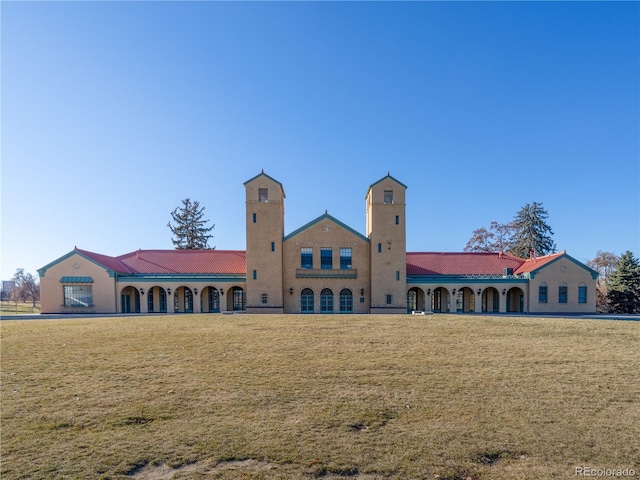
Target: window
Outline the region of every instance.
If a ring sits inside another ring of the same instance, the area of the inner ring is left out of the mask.
[[[333,292],[329,289],[324,289],[321,291],[320,304],[320,313],[333,313]]]
[[[385,204],[389,204],[393,203],[393,191],[391,190],[385,190],[384,193],[384,202]]]
[[[271,251],[274,252],[275,250],[275,242],[271,242]]]
[[[558,302],[561,303],[567,303],[568,289],[566,283],[564,283],[559,286],[559,295]]]
[[[152,287],[148,292],[147,296],[148,304],[148,312],[153,314],[154,310],[154,292]]]
[[[63,285],[64,307],[92,307],[93,305],[92,285]]]
[[[381,253],[382,251],[382,244],[380,243],[378,243],[377,247],[378,253]]]
[[[587,286],[583,283],[579,285],[578,290],[578,303],[587,303]]]
[[[313,249],[310,247],[301,247],[301,269],[313,269]]]
[[[348,269],[348,270],[352,268],[352,249],[350,248],[341,248],[340,251],[340,269]]]
[[[321,248],[320,255],[321,253],[321,269],[332,269],[332,248]]]
[[[400,279],[400,271],[396,271],[396,281],[399,281]]]
[[[350,289],[343,289],[340,293],[340,303],[339,307],[340,309],[340,313],[353,313],[353,295]]]
[[[395,224],[398,225],[399,225],[399,215],[396,215],[395,218]]]
[[[266,188],[259,188],[258,193],[258,200],[261,202],[267,202],[268,200],[268,189]]]
[[[252,275],[254,280],[258,279],[257,278],[257,270],[253,270]]]
[[[548,301],[548,288],[546,284],[544,284],[539,286],[539,303],[547,303]]]
[[[391,294],[387,294],[386,297],[386,302],[384,302],[388,305],[390,305],[392,304],[393,296]]]
[[[314,313],[314,292],[310,289],[306,288],[302,290],[300,299],[301,301],[301,313]]]
[[[255,213],[253,213],[252,216],[253,223],[256,223],[257,221],[257,214]]]
[[[261,303],[263,304],[267,304],[268,302],[268,295],[263,293],[262,295],[261,293]]]

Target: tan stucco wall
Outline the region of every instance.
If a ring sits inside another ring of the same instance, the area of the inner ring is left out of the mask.
[[[339,313],[339,296],[341,290],[347,288],[353,293],[353,307],[354,313],[369,313],[370,290],[369,279],[370,274],[369,265],[369,243],[363,238],[329,219],[325,218],[301,232],[287,239],[284,243],[284,307],[285,313],[296,313],[300,311],[300,293],[305,288],[311,288],[314,293],[314,307],[316,312],[320,312],[320,293],[325,288],[331,289],[334,295],[334,312]],[[331,274],[338,276],[350,270],[340,270],[340,248],[352,248],[352,271],[357,272],[357,278],[331,278]],[[313,271],[304,271],[303,274],[319,274],[322,278],[299,278],[301,263],[301,247],[313,247]],[[320,249],[324,247],[332,248],[332,270],[320,270]],[[363,288],[364,295],[360,295]],[[364,297],[364,302],[359,301]],[[289,293],[292,288],[293,294]]]
[[[561,257],[556,261],[547,265],[534,275],[534,279],[530,279],[530,312],[535,313],[544,313],[548,312],[555,313],[561,312],[574,313],[594,313],[596,309],[596,280],[592,278],[592,273],[566,257]],[[548,289],[548,303],[539,303],[538,298],[539,286],[546,282]],[[587,286],[587,303],[578,303],[578,287],[582,282]],[[567,303],[559,303],[559,288],[562,283],[566,283],[568,288]]]
[[[116,313],[116,306],[115,279],[111,277],[105,269],[79,254],[75,253],[46,269],[40,279],[42,313]],[[63,285],[60,281],[62,276],[92,277],[93,283],[91,282],[94,306],[85,308],[77,307],[64,307]]]

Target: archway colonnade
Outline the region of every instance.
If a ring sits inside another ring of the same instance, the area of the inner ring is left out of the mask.
[[[244,311],[246,307],[246,300],[245,289],[239,286],[224,287],[211,285],[201,286],[186,285],[166,286],[154,285],[150,286],[130,285],[121,288],[117,299],[118,303],[117,311],[121,313],[214,313],[230,311]]]
[[[467,285],[459,288],[439,286],[432,288],[415,286],[408,289],[407,298],[407,309],[409,313],[419,311],[438,313],[506,313],[527,312],[525,291],[519,286],[493,286],[472,288]]]

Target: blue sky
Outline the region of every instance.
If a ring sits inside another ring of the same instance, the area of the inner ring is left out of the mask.
[[[77,247],[113,256],[139,249],[171,249],[170,213],[186,196],[199,201],[215,227],[212,245],[219,249],[245,249],[243,182],[263,170],[285,186],[286,234],[327,212],[364,234],[366,188],[388,173],[407,185],[407,245],[409,251],[461,251],[475,228],[509,220],[528,202],[543,202],[557,247],[583,262],[595,257],[598,250],[640,254],[640,74],[640,10],[638,2],[188,2],[1,2],[2,278],[9,279],[18,267],[32,272]]]

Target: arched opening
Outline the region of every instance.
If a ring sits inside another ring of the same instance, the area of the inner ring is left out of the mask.
[[[216,313],[220,312],[220,292],[214,287],[206,287],[202,293],[200,298],[201,304],[201,311],[204,313]]]
[[[423,311],[425,308],[425,295],[422,289],[417,287],[412,287],[407,293],[407,312],[410,313],[414,311]]]
[[[164,288],[157,286],[153,286],[148,290],[147,295],[147,309],[148,313],[167,313],[167,294]]]
[[[174,307],[173,309],[174,313],[193,313],[193,292],[189,287],[181,286],[176,289],[174,293]]]
[[[511,287],[506,293],[506,311],[508,312],[515,313],[524,312],[524,291],[517,287]]]
[[[320,302],[320,313],[333,313],[334,309],[334,299],[332,290],[326,288],[321,291]]]
[[[467,313],[475,311],[475,295],[472,289],[468,287],[464,287],[459,289],[455,295],[456,297],[456,312],[463,313]]]
[[[234,287],[231,289],[232,309],[234,311],[242,311],[246,310],[246,299],[245,290],[240,287]]]
[[[121,313],[140,313],[140,293],[135,287],[131,286],[127,286],[121,290]]]
[[[499,293],[497,289],[492,287],[483,290],[481,299],[482,303],[482,312],[489,313],[495,313],[499,312],[499,303],[500,297]]]
[[[450,311],[450,296],[448,290],[442,287],[437,287],[432,293],[432,311],[435,313],[442,313]]]
[[[301,313],[314,313],[314,294],[312,290],[308,288],[302,290],[300,297],[300,309]]]
[[[347,289],[340,290],[340,313],[353,313],[353,295],[351,290]]]

